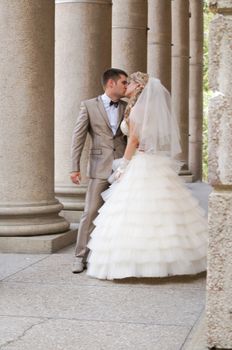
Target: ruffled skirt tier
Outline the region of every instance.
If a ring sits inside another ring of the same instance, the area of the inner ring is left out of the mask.
[[[204,212],[199,206],[198,201],[194,198],[173,169],[173,165],[169,159],[160,156],[138,153],[131,160],[120,182],[112,185],[103,195],[106,200],[105,204],[100,208],[98,217],[94,221],[95,226],[88,244],[90,250],[87,275],[102,279],[116,279],[130,277],[161,277],[175,275],[195,274],[206,270],[207,231],[207,222],[204,216]]]

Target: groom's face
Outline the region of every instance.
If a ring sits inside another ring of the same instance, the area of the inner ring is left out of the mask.
[[[127,83],[127,77],[124,75],[120,75],[120,78],[116,81],[114,81],[114,83],[112,87],[113,91],[114,94],[118,96],[118,98],[124,97],[126,93],[128,81]]]

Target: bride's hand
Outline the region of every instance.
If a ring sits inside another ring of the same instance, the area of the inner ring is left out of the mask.
[[[115,181],[119,182],[121,178],[125,171],[128,164],[129,164],[129,160],[123,157],[120,162],[120,164],[118,168],[116,170],[114,175]]]
[[[125,171],[121,171],[120,168],[116,170],[114,175],[115,181],[119,182],[124,172]]]

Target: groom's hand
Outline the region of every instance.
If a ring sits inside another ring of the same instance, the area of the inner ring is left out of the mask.
[[[79,185],[81,180],[81,176],[80,172],[71,172],[70,176],[71,180],[74,184],[78,184]]]

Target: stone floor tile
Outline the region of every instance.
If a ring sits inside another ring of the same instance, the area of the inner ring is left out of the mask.
[[[48,319],[31,327],[26,331],[19,338],[5,346],[1,347],[2,350],[84,350],[129,350],[133,349],[138,350],[179,350],[184,341],[186,335],[189,331],[189,327],[183,327],[167,326],[163,327],[152,325],[139,325],[128,323],[104,322],[96,322],[69,320],[62,320]],[[21,323],[21,318],[19,318],[16,323]],[[33,319],[31,322],[36,323]]]
[[[31,318],[19,317],[21,318],[16,317],[0,316],[0,349],[3,349],[2,345],[6,344],[10,344],[16,340],[21,338],[21,337],[25,332],[36,324],[42,322],[42,319],[36,318]]]
[[[4,253],[0,253],[0,280],[1,280],[33,264],[49,256],[50,255],[42,254],[18,254]]]
[[[198,321],[191,331],[186,341],[182,350],[208,350],[206,338],[206,324],[205,313],[202,313],[202,314]]]
[[[198,200],[200,205],[206,212],[207,215],[208,211],[208,200],[209,196],[212,191],[212,187],[208,184],[203,182],[196,182],[194,183],[190,183],[186,184],[187,188],[191,191],[194,197]]]
[[[12,282],[2,282],[1,288],[0,309],[0,315],[16,316],[32,316],[37,317],[68,318],[82,320],[89,320],[127,322],[163,325],[192,325],[199,316],[205,304],[204,295],[204,291],[198,289],[188,290],[153,288],[134,288],[131,285],[126,288],[114,287],[109,288],[94,286],[61,285],[57,284],[53,285]]]
[[[112,287],[112,285],[116,286],[125,287],[132,285],[134,287],[148,287],[173,288],[200,289],[205,290],[205,273],[195,276],[180,276],[165,278],[142,278],[138,279],[134,278],[129,278],[121,280],[111,281],[104,281],[88,277],[85,272],[78,274],[73,274],[71,271],[71,265],[74,257],[69,254],[53,254],[47,258],[7,279],[7,280],[11,281],[39,283],[50,283],[82,285],[99,286],[107,286]]]
[[[7,350],[88,350],[125,350],[129,349],[138,350],[206,350],[202,346],[203,342],[199,340],[204,332],[194,331],[194,325],[201,315],[205,302],[205,274],[194,276],[185,276],[157,279],[128,279],[112,281],[102,281],[90,278],[84,273],[75,275],[71,273],[71,266],[74,255],[74,244],[52,255],[8,254],[0,254],[0,279],[4,279],[0,285],[0,350]],[[207,207],[208,195],[211,189],[207,184],[187,184],[203,207]]]

